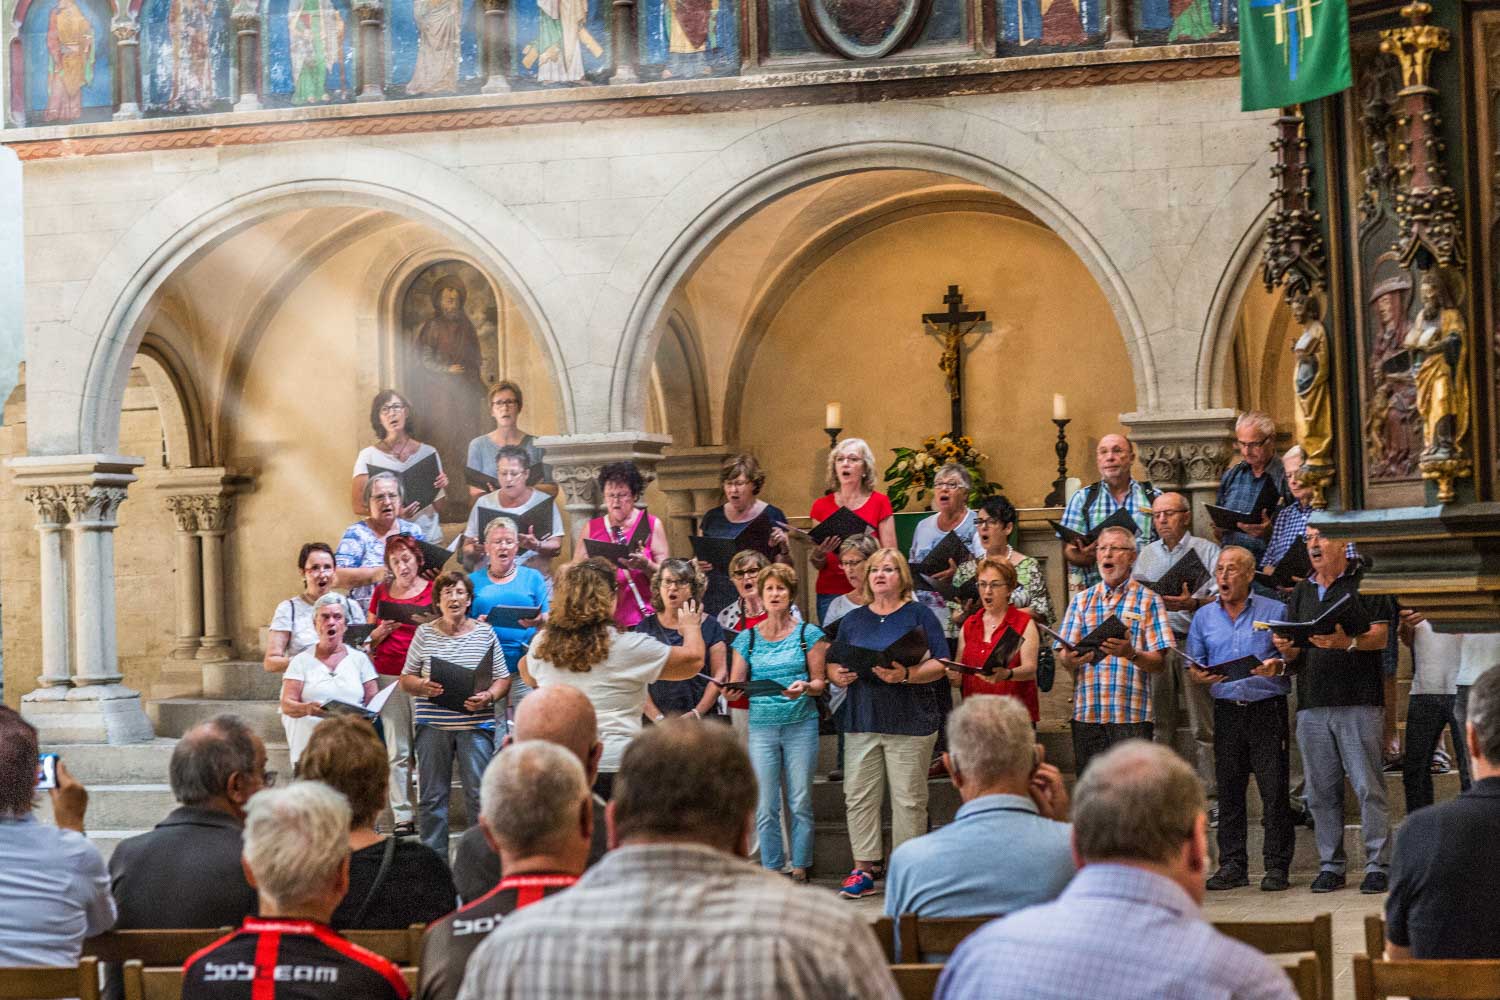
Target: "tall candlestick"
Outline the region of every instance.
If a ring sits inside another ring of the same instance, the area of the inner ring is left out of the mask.
[[[1067,402],[1065,396],[1061,394],[1054,394],[1053,399],[1053,421],[1068,420]]]
[[[1062,506],[1066,500],[1067,471],[1066,460],[1069,449],[1065,429],[1070,420],[1066,418],[1058,419],[1054,418],[1053,422],[1057,428],[1057,439],[1054,447],[1058,460],[1058,477],[1054,481],[1052,490],[1043,501],[1044,506],[1051,507]],[[1055,396],[1054,410],[1063,397]]]
[[[841,403],[836,402],[828,402],[825,409],[825,429],[842,428],[842,412]]]

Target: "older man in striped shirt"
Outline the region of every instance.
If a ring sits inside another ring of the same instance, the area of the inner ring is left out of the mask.
[[[1097,651],[1075,652],[1058,643],[1058,660],[1076,679],[1072,736],[1076,771],[1082,774],[1090,759],[1117,743],[1130,738],[1153,739],[1150,675],[1165,668],[1163,651],[1175,645],[1166,610],[1159,596],[1130,577],[1137,555],[1135,534],[1123,528],[1111,528],[1101,532],[1095,549],[1100,582],[1074,595],[1057,634],[1073,645],[1114,615],[1125,626],[1126,636],[1106,640]]]

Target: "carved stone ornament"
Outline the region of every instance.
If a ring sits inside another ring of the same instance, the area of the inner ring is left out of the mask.
[[[128,489],[121,487],[89,486],[75,485],[60,488],[65,491],[68,510],[74,522],[86,527],[115,527],[115,515],[121,503],[126,499]]]
[[[1403,87],[1398,95],[1396,118],[1401,137],[1395,209],[1400,229],[1395,248],[1403,267],[1418,262],[1419,252],[1441,267],[1463,267],[1464,255],[1461,210],[1457,194],[1447,182],[1444,160],[1446,146],[1440,137],[1441,123],[1437,101],[1438,91],[1429,84],[1431,56],[1450,47],[1448,30],[1425,23],[1432,6],[1419,0],[1402,8],[1401,14],[1411,22],[1410,26],[1382,31],[1381,50],[1396,57],[1401,66]]]
[[[1203,483],[1216,483],[1220,480],[1230,464],[1232,453],[1230,446],[1223,443],[1202,442],[1183,446],[1182,455],[1188,484]]]
[[[932,0],[800,0],[803,21],[810,35],[829,52],[851,59],[879,59],[907,46],[920,34],[930,12]]]
[[[233,497],[226,494],[207,494],[193,497],[198,531],[215,532],[222,532],[226,529],[233,505]]]
[[[566,506],[569,510],[594,509],[598,507],[598,495],[596,478],[600,466],[558,466],[553,468],[553,477],[563,496]]]
[[[235,31],[239,34],[257,33],[260,28],[261,13],[255,3],[236,3],[231,10],[231,22]]]
[[[39,526],[60,526],[68,521],[68,508],[67,487],[49,486],[38,486],[25,489],[24,497],[36,510]]]
[[[1280,285],[1312,291],[1322,288],[1326,264],[1321,214],[1312,208],[1311,166],[1304,118],[1299,106],[1288,110],[1276,121],[1277,138],[1270,144],[1278,160],[1270,170],[1275,186],[1271,199],[1276,208],[1267,224],[1267,240],[1262,259],[1263,282],[1269,291]]]
[[[175,495],[164,498],[166,505],[176,520],[179,531],[192,532],[197,529],[197,514],[194,504],[195,497],[191,495]]]
[[[1180,487],[1183,482],[1183,465],[1178,445],[1171,443],[1152,444],[1142,443],[1138,445],[1140,463],[1146,470],[1148,480],[1159,488],[1172,487]]]
[[[120,45],[130,45],[138,43],[139,25],[131,16],[116,16],[111,23],[111,33]]]

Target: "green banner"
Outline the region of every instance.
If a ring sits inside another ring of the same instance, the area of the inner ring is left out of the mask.
[[[1239,0],[1242,107],[1245,111],[1284,107],[1317,99],[1343,90],[1351,85],[1347,6],[1344,0]]]

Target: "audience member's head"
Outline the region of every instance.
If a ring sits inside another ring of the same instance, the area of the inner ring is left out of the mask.
[[[757,801],[757,782],[748,756],[729,727],[682,721],[651,728],[628,745],[615,781],[608,811],[610,847],[658,842],[698,843],[743,856],[749,856],[749,826]]]
[[[593,809],[590,783],[580,759],[563,746],[543,740],[529,740],[512,744],[494,758],[487,767],[482,778],[480,820],[492,849],[501,857],[502,870],[513,875],[529,870],[563,871],[577,875],[586,867],[592,837]]]
[[[1207,862],[1206,802],[1200,782],[1191,767],[1165,746],[1129,739],[1092,760],[1074,788],[1073,799],[1074,852],[1079,865],[1106,863],[1123,864],[1155,870],[1179,883],[1200,905],[1204,895],[1204,873]]]
[[[369,722],[361,718],[343,716],[323,720],[313,731],[297,766],[297,778],[323,783],[341,794],[347,800],[351,831],[373,827],[377,818],[386,805],[389,767],[385,748]]]
[[[965,801],[981,795],[1004,793],[1026,796],[1031,775],[1037,763],[1035,735],[1029,713],[1021,700],[1007,696],[977,695],[965,698],[959,708],[950,713],[946,724],[948,748],[945,757],[952,780]]]
[[[261,916],[303,916],[327,922],[348,889],[350,808],[342,795],[322,783],[298,780],[285,788],[269,789],[253,798],[248,805],[244,835],[243,864],[248,882],[258,890]]]
[[[36,785],[39,760],[39,746],[36,729],[16,711],[0,704],[0,818],[18,819],[29,815],[32,809]]]
[[[259,737],[239,716],[222,714],[191,728],[176,744],[169,765],[169,778],[174,797],[183,806],[212,809],[243,819],[245,807],[250,798],[264,787],[267,776],[265,747]]]
[[[1485,777],[1500,773],[1500,669],[1490,669],[1481,674],[1469,691],[1467,722],[1467,743],[1476,767],[1477,777]]]
[[[567,685],[550,685],[534,691],[525,698],[517,709],[512,727],[513,742],[544,741],[560,745],[573,754],[584,768],[591,784],[596,777],[603,747],[597,736],[597,718],[592,702],[581,690]]]
[[[616,568],[605,559],[591,558],[561,568],[555,576],[552,600],[546,626],[534,642],[532,648],[536,656],[561,668],[584,673],[606,659],[610,648],[616,598]]]

